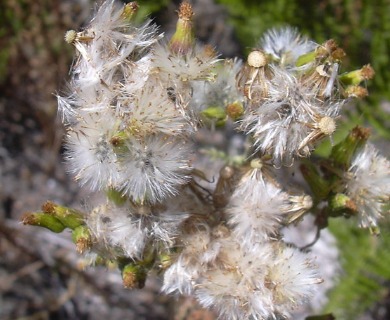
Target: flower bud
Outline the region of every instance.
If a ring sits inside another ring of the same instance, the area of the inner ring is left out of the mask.
[[[194,13],[193,14],[192,6],[187,2],[183,2],[180,6],[178,14],[179,18],[176,25],[176,30],[169,43],[169,47],[172,52],[180,55],[184,55],[188,53],[193,47],[195,43],[192,18]]]
[[[353,98],[362,99],[368,96],[368,92],[367,89],[361,86],[355,85],[350,85],[349,87],[348,85],[344,91],[344,96],[347,98]]]
[[[124,20],[129,22],[130,21],[134,18],[135,15],[138,11],[139,6],[137,2],[129,2],[131,3],[127,3],[124,7],[121,16],[123,19]]]
[[[64,226],[70,228],[70,229],[74,229],[79,226],[83,223],[83,214],[80,212],[74,209],[69,208],[56,204],[50,201],[48,201],[42,205],[42,209],[43,213],[47,214],[52,215],[58,219]]]
[[[235,121],[236,120],[237,120],[242,116],[244,112],[244,108],[241,102],[237,101],[233,102],[226,106],[226,112],[229,118],[230,118]]]
[[[164,271],[170,267],[173,263],[174,261],[172,257],[172,255],[164,253],[159,255],[159,269]]]
[[[145,268],[136,264],[132,263],[125,265],[122,271],[122,274],[123,284],[125,288],[132,289],[137,288],[142,289],[144,286],[146,281],[147,275]]]
[[[76,249],[79,254],[83,253],[87,250],[91,249],[92,245],[92,239],[91,234],[89,230],[86,226],[82,225],[79,226],[73,230],[72,235],[72,239],[73,241],[76,245]]]
[[[331,153],[330,157],[333,161],[334,166],[337,168],[342,168],[346,169],[350,167],[351,160],[356,151],[360,149],[365,143],[370,135],[370,130],[358,126],[353,129],[345,139],[333,147]]]
[[[25,213],[22,217],[21,220],[24,225],[30,225],[43,227],[48,229],[52,231],[52,232],[59,233],[63,231],[66,227],[61,223],[61,221],[54,216],[53,215],[39,212],[33,212],[35,213],[27,212],[29,213]]]
[[[210,123],[213,125],[222,126],[226,123],[227,115],[225,109],[222,107],[210,106],[201,112],[201,114],[206,122]]]
[[[363,81],[372,79],[374,77],[375,73],[374,69],[368,64],[368,65],[363,66],[361,69],[352,71],[339,76],[339,80],[345,85],[357,85],[361,83]]]
[[[341,193],[337,193],[337,194],[331,197],[330,198],[328,202],[329,204],[329,209],[331,209],[331,212],[332,216],[338,216],[347,214],[348,215],[355,215],[357,212],[357,208],[356,204],[351,198],[346,195]]]

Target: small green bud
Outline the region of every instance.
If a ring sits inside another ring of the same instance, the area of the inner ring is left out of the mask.
[[[183,2],[180,6],[178,14],[179,18],[176,25],[176,30],[169,43],[169,47],[172,52],[177,54],[184,55],[188,53],[192,49],[195,44],[195,39],[194,35],[192,18],[194,13],[193,12],[191,4],[187,2]]]
[[[124,7],[121,16],[125,21],[130,22],[134,17],[138,11],[139,7],[138,3],[136,2],[129,2],[131,3],[127,3]]]
[[[159,267],[161,270],[165,270],[169,268],[172,264],[173,263],[171,254],[164,253],[159,255]]]
[[[48,229],[56,233],[59,233],[63,231],[66,227],[61,222],[61,221],[54,216],[50,214],[39,212],[29,212],[24,214],[21,220],[24,225],[30,225],[43,227]]]
[[[200,113],[205,121],[217,126],[222,126],[226,123],[227,117],[226,110],[222,107],[217,107],[213,106],[207,108]]]
[[[372,226],[370,227],[369,228],[370,234],[374,236],[379,236],[381,232],[380,233],[380,228],[377,226]]]
[[[146,268],[142,267],[135,263],[131,263],[126,265],[125,265],[122,270],[122,274],[123,284],[125,288],[132,289],[137,288],[142,289],[144,286],[146,281],[147,275]]]
[[[347,170],[350,166],[352,158],[357,150],[358,151],[362,147],[363,147],[367,140],[370,135],[370,130],[368,129],[357,126],[351,131],[345,139],[336,145],[332,148],[330,158],[333,162],[334,167],[341,169]]]
[[[42,205],[42,211],[47,214],[52,215],[58,219],[64,226],[70,228],[70,229],[74,229],[79,226],[83,223],[83,213],[80,212],[74,209],[68,208],[54,203],[50,201],[47,201],[46,203]]]
[[[340,82],[347,86],[352,85],[359,85],[362,81],[369,80],[373,78],[375,74],[374,70],[369,64],[364,66],[361,69],[352,71],[341,75],[339,77]]]
[[[119,131],[113,135],[110,140],[110,142],[114,148],[118,148],[124,145],[127,139],[128,139],[127,134],[123,131]]]
[[[88,228],[84,225],[79,226],[73,230],[72,235],[72,239],[75,244],[76,244],[76,248],[77,252],[81,254],[88,250],[92,247],[92,239],[91,234]]]
[[[328,202],[332,217],[333,216],[338,216],[347,214],[348,215],[355,215],[357,212],[357,207],[354,201],[353,201],[346,195],[341,193],[337,193],[329,198]]]

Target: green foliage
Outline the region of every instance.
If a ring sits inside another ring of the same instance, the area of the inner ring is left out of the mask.
[[[336,237],[340,251],[340,255],[343,268],[343,272],[336,287],[331,291],[329,296],[330,300],[324,311],[333,313],[338,320],[344,320],[355,319],[365,311],[374,306],[375,303],[382,300],[388,293],[387,285],[390,279],[390,252],[388,249],[390,246],[390,225],[385,225],[381,226],[382,234],[378,237],[371,235],[367,229],[360,229],[356,227],[356,221],[343,221],[341,224],[339,220],[334,219],[330,221],[329,228]]]
[[[17,37],[19,33],[23,27],[23,23],[22,19],[15,14],[11,8],[5,6],[4,9],[0,10],[0,65],[0,83],[3,81],[7,71],[7,67],[11,52],[10,51],[10,47],[17,41]]]
[[[144,22],[146,18],[152,14],[157,12],[161,10],[166,7],[169,3],[171,1],[167,0],[157,0],[159,1],[153,0],[140,0],[142,1],[137,1],[139,5],[138,11],[136,16],[135,17],[135,21],[136,23],[140,23]],[[130,1],[125,1],[125,3],[132,2]]]
[[[226,6],[230,14],[230,20],[236,29],[237,36],[247,53],[252,48],[256,46],[261,35],[269,28],[288,25],[298,27],[300,31],[319,43],[331,38],[335,39],[346,52],[347,56],[344,65],[349,70],[357,69],[366,64],[370,63],[374,68],[376,76],[369,84],[370,97],[363,103],[358,104],[358,116],[354,113],[349,114],[352,123],[363,125],[367,122],[374,128],[379,136],[390,139],[390,113],[384,111],[381,105],[382,99],[390,100],[390,90],[388,90],[390,81],[390,70],[389,66],[390,58],[390,2],[386,0],[341,0],[337,1],[333,0],[310,1],[298,0],[268,0],[260,1],[238,0],[218,0],[218,2]],[[354,125],[345,124],[350,128]]]

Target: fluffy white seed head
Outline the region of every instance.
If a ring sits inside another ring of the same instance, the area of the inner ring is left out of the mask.
[[[229,216],[228,224],[233,227],[234,233],[242,242],[243,246],[249,250],[261,242],[271,239],[276,236],[280,227],[284,217],[289,212],[285,211],[289,203],[289,195],[266,177],[262,176],[258,168],[248,172],[240,181],[231,198],[226,211]]]
[[[103,121],[97,114],[87,114],[67,133],[66,148],[66,160],[68,164],[69,171],[75,175],[75,179],[82,185],[88,185],[93,191],[106,189],[117,184],[120,180],[121,174],[117,155],[111,142],[111,139],[116,132],[116,120],[108,113]]]
[[[218,61],[214,54],[210,53],[210,51],[199,45],[196,46],[184,56],[171,53],[167,47],[163,45],[158,45],[154,51],[154,60],[153,65],[156,72],[160,72],[162,77],[164,77],[180,87],[179,82],[187,82],[193,80],[205,80],[212,79],[213,75],[212,73],[214,66]]]
[[[298,30],[294,28],[288,27],[277,29],[271,29],[264,34],[259,43],[259,47],[263,49],[265,53],[272,55],[276,59],[281,66],[289,67],[293,67],[298,57],[315,49],[316,45],[315,43],[310,41],[305,37],[299,34]]]
[[[142,259],[145,248],[149,245],[156,245],[162,250],[173,246],[180,232],[180,225],[190,216],[184,212],[173,202],[158,206],[153,206],[135,205],[127,202],[120,206],[109,203],[97,207],[87,216],[86,221],[87,224],[97,242],[108,251],[110,255],[125,256],[132,259]]]
[[[161,133],[168,135],[190,135],[194,130],[181,111],[176,105],[174,101],[170,98],[166,88],[162,87],[162,83],[152,83],[148,84],[133,96],[123,94],[118,97],[117,102],[120,108],[127,130],[136,136],[144,136]]]
[[[168,269],[169,279],[173,279],[175,274],[178,279],[186,275],[189,292],[195,296],[203,307],[216,309],[221,317],[228,319],[265,319],[286,316],[296,307],[306,302],[314,290],[313,285],[321,282],[317,275],[315,267],[310,257],[296,249],[287,247],[283,244],[272,243],[266,242],[258,245],[255,253],[250,254],[241,246],[239,241],[229,233],[224,233],[224,236],[215,238],[208,244],[206,251],[216,248],[214,258],[207,262],[194,264],[187,264],[179,257],[178,261]],[[199,261],[199,257],[194,257],[195,261]],[[192,268],[196,265],[196,271]]]
[[[384,157],[380,155],[375,147],[368,142],[363,149],[356,154],[348,171],[345,176],[346,186],[346,193],[351,199],[356,204],[359,216],[359,222],[360,226],[365,228],[370,227],[376,227],[379,219],[384,215],[389,213],[384,210],[384,204],[390,200],[390,162]]]
[[[119,184],[121,190],[135,202],[147,202],[151,203],[160,202],[166,198],[177,194],[178,187],[188,182],[189,178],[188,174],[190,169],[190,153],[188,144],[182,140],[178,140],[173,137],[162,135],[152,135],[140,139],[134,137],[126,141],[126,152],[121,158],[121,162],[122,180]]]
[[[293,247],[276,246],[276,253],[273,258],[273,263],[267,268],[265,279],[267,289],[271,291],[275,303],[278,307],[280,314],[287,314],[297,306],[307,302],[312,295],[316,290],[315,284],[319,284],[324,281],[318,277],[316,268],[306,254]]]

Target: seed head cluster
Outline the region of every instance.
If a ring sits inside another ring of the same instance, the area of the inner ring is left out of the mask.
[[[122,272],[126,287],[142,286],[148,271],[158,269],[163,275],[162,291],[168,294],[193,295],[205,308],[214,308],[223,319],[279,319],[289,317],[296,309],[310,300],[322,281],[311,253],[284,241],[281,229],[292,222],[297,223],[312,209],[314,202],[312,196],[283,184],[276,173],[276,168],[292,165],[297,158],[308,157],[320,140],[333,134],[336,129],[336,121],[345,102],[357,95],[360,82],[348,74],[340,81],[341,64],[344,53],[332,39],[320,45],[309,40],[292,28],[272,29],[266,33],[244,63],[238,59],[220,59],[214,49],[197,42],[193,33],[193,9],[186,1],[180,6],[175,35],[167,42],[152,21],[137,26],[133,21],[138,6],[133,3],[124,6],[113,0],[108,0],[102,4],[89,24],[81,31],[67,31],[65,41],[76,48],[75,59],[70,71],[71,78],[64,93],[58,95],[58,110],[67,131],[65,142],[68,170],[80,184],[101,195],[99,202],[91,204],[82,220],[90,238],[86,254],[92,262],[116,261]],[[361,226],[373,225],[382,214],[378,204],[388,192],[389,181],[378,183],[381,173],[390,171],[388,163],[367,146],[354,160],[343,178],[346,194],[361,206]],[[241,142],[234,160],[223,152],[223,164],[214,172],[215,163],[204,170],[205,152],[200,152],[198,137],[206,131],[212,145],[216,131],[223,133],[228,145],[232,140]]]
[[[252,137],[254,141],[254,150],[262,155],[271,155],[276,166],[291,165],[296,157],[308,157],[318,142],[325,137],[333,134],[336,128],[336,120],[340,112],[341,108],[350,97],[342,87],[338,80],[338,76],[343,55],[343,51],[331,40],[323,44],[317,44],[300,35],[295,29],[285,28],[280,30],[273,29],[267,32],[259,42],[258,49],[254,49],[249,55],[245,66],[238,76],[238,81],[241,91],[245,97],[245,111],[241,121],[241,129]]]

